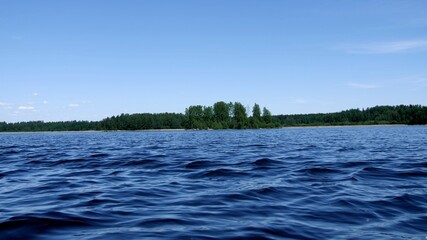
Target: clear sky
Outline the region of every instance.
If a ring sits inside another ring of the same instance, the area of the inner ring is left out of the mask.
[[[273,114],[332,112],[352,108],[363,108],[380,105],[416,104],[427,105],[427,0],[256,0],[214,0],[201,1],[151,0],[75,0],[69,1],[47,0],[33,1],[13,0],[0,0],[0,121],[12,122],[35,120],[53,121],[62,120],[100,120],[105,117],[122,113],[139,113],[182,112],[190,105],[211,105],[217,101],[239,101],[247,107],[257,103],[270,109]]]

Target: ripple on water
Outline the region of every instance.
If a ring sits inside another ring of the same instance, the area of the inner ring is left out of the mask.
[[[0,239],[251,239],[424,239],[427,235],[427,158],[427,127],[392,127],[318,128],[230,131],[125,132],[16,134],[0,135]]]

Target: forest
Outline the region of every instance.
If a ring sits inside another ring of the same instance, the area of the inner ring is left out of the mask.
[[[427,107],[419,105],[401,105],[397,106],[377,106],[360,110],[361,109],[351,109],[339,112],[333,113],[304,114],[286,115],[274,116],[279,119],[282,126],[323,126],[346,125],[367,125],[390,124],[399,124],[416,125],[427,124]]]
[[[333,113],[299,114],[287,115],[272,115],[270,111],[265,107],[261,108],[258,104],[254,104],[252,108],[246,107],[242,104],[238,102],[227,102],[220,101],[211,106],[194,105],[186,108],[184,114],[178,113],[159,113],[123,114],[106,118],[100,121],[69,121],[49,122],[37,121],[10,123],[0,122],[0,132],[24,132],[47,131],[92,131],[142,130],[157,129],[248,129],[271,128],[298,126],[323,126],[356,125],[399,124],[415,125],[418,124],[427,124],[427,107],[419,105],[377,106],[371,108],[361,109],[351,109],[339,112]]]

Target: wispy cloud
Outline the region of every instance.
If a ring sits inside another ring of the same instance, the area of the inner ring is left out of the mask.
[[[33,96],[38,96],[40,94],[36,92],[35,93],[34,91]]]
[[[68,107],[73,108],[77,108],[81,105],[77,104],[74,104],[72,103],[68,105]]]
[[[8,109],[7,110],[13,109],[13,104],[4,102],[0,102],[0,107],[4,109]]]
[[[343,48],[347,53],[358,54],[384,54],[399,53],[412,52],[427,51],[427,40],[424,39],[420,40],[408,40],[398,41],[384,42],[380,42],[361,44],[353,44],[344,46]]]
[[[44,99],[43,104],[47,104],[48,102],[49,101],[45,100]]]
[[[371,84],[355,83],[348,83],[347,85],[353,88],[364,89],[375,89],[380,87],[377,85]]]
[[[18,110],[34,110],[36,109],[32,106],[20,106],[19,105]]]

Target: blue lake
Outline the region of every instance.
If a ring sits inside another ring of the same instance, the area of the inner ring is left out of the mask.
[[[266,130],[111,132],[75,133],[46,133],[0,134],[0,239],[252,239],[427,239],[427,126],[396,126],[385,127],[294,128]]]

